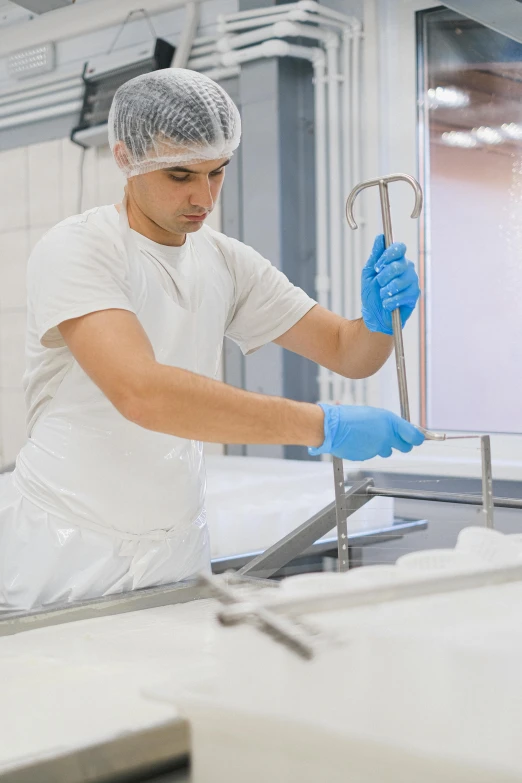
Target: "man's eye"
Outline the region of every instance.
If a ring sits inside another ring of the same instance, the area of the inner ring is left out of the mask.
[[[179,182],[183,182],[187,180],[189,176],[188,174],[186,175],[177,176],[172,174],[170,175],[169,175],[172,180]]]
[[[216,177],[222,175],[224,171],[224,166],[223,168],[217,171],[215,171],[211,172],[211,176],[215,176]]]

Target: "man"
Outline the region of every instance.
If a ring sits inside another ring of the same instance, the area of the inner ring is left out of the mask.
[[[29,437],[18,458],[16,469],[0,500],[0,607],[28,608],[184,579],[209,566],[209,546],[204,507],[204,469],[201,442],[306,444],[314,455],[326,452],[351,460],[391,455],[393,448],[406,452],[424,440],[416,428],[385,410],[308,404],[245,392],[215,381],[225,334],[248,353],[272,341],[348,377],[361,378],[378,371],[392,351],[391,311],[399,306],[405,323],[416,303],[420,291],[413,265],[404,258],[405,246],[397,244],[385,251],[382,237],[377,239],[363,276],[363,319],[351,323],[321,308],[254,250],[203,225],[219,195],[227,163],[240,142],[240,114],[226,93],[212,80],[188,70],[171,69],[134,78],[117,91],[109,118],[110,142],[116,162],[128,178],[123,204],[100,207],[60,223],[37,244],[28,265],[28,323],[25,383]]]

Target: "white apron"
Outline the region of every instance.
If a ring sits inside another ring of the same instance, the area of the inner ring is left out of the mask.
[[[0,494],[0,608],[25,608],[106,594],[184,579],[209,567],[209,543],[204,510],[205,476],[202,444],[143,429],[124,418],[74,361],[53,399],[36,423],[29,440],[19,455],[9,490]],[[144,259],[130,232],[125,205],[120,212],[120,227],[128,260],[131,292],[148,292],[132,303],[159,362],[214,377],[219,362],[223,333],[199,334],[198,310],[205,305],[205,280],[199,269],[195,311],[185,309],[162,287],[151,260]]]

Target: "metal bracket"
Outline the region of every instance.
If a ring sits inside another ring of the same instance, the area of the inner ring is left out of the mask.
[[[340,550],[340,557],[344,552],[348,564],[348,545],[346,519],[371,499],[366,490],[373,485],[373,480],[368,478],[354,483],[346,492],[344,486],[344,479],[341,460],[341,476],[342,488],[336,484],[336,498],[342,495],[339,503],[335,502],[326,507],[239,570],[239,574],[244,576],[254,574],[265,578],[273,575],[297,556],[305,551],[335,526],[337,521]]]

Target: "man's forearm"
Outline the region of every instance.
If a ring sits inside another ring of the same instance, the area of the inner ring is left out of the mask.
[[[151,430],[167,433],[184,438],[219,443],[268,444],[320,446],[324,439],[322,410],[316,405],[247,392],[184,370],[155,363],[129,399],[122,413],[139,425]]]
[[[350,378],[366,378],[376,373],[385,363],[393,351],[393,337],[377,332],[372,332],[366,327],[362,318],[352,321],[344,320],[339,332],[338,363],[339,361],[338,373]]]

